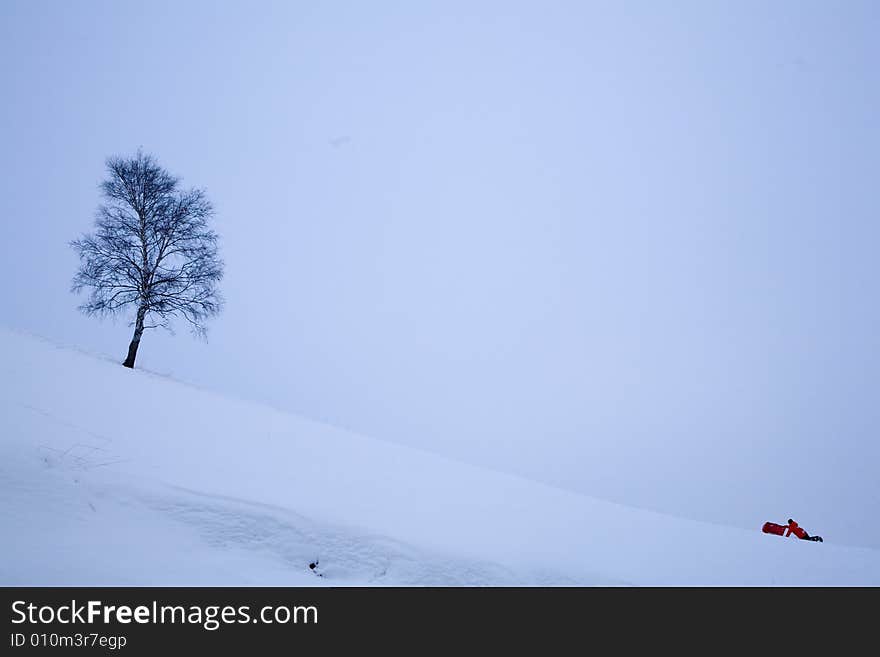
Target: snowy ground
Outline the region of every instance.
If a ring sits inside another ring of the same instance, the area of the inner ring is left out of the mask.
[[[880,551],[825,542],[815,543],[761,534],[764,517],[757,508],[754,531],[686,520],[607,502],[321,425],[266,407],[229,398],[18,333],[0,330],[0,436],[0,585],[452,585],[682,585],[880,585]],[[317,572],[307,568],[317,558]]]

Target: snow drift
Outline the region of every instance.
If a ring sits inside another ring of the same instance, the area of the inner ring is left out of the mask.
[[[880,585],[880,551],[859,547],[786,539],[760,533],[767,516],[756,508],[754,531],[698,522],[622,506],[322,425],[260,405],[232,399],[23,334],[0,330],[0,366],[4,383],[0,424],[0,585],[234,585],[280,586],[485,585],[735,585]]]

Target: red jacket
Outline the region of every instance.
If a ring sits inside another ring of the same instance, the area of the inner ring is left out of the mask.
[[[800,527],[797,523],[792,520],[787,526],[787,530],[785,536],[790,536],[793,532],[799,539],[804,539],[808,536],[807,532]]]

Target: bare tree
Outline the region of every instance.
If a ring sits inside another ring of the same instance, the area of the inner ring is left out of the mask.
[[[218,255],[218,236],[207,224],[215,212],[202,189],[180,189],[179,180],[160,167],[155,158],[139,150],[132,158],[112,157],[106,161],[108,176],[100,187],[104,201],[97,209],[95,231],[70,243],[80,257],[80,266],[71,284],[73,293],[88,290],[88,299],[79,307],[86,315],[102,317],[132,310],[134,333],[123,365],[132,369],[144,330],[161,327],[171,330],[170,321],[176,317],[186,321],[196,335],[205,336],[205,320],[221,311],[222,301],[217,286],[223,274],[223,264]]]

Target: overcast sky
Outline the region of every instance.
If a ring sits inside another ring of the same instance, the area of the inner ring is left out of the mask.
[[[150,331],[141,344],[137,366],[369,434],[630,504],[750,526],[794,517],[815,533],[829,534],[836,507],[864,508],[866,520],[880,507],[878,184],[880,169],[880,4],[872,1],[466,2],[52,2],[0,0],[0,207],[4,241],[0,270],[0,323],[122,360],[132,333],[127,320],[99,322],[79,315],[69,285],[78,261],[67,243],[91,228],[106,157],[143,149],[214,201],[226,265],[224,313],[210,324],[208,342]],[[742,486],[766,492],[766,508],[743,505]],[[880,530],[866,530],[879,546]]]

